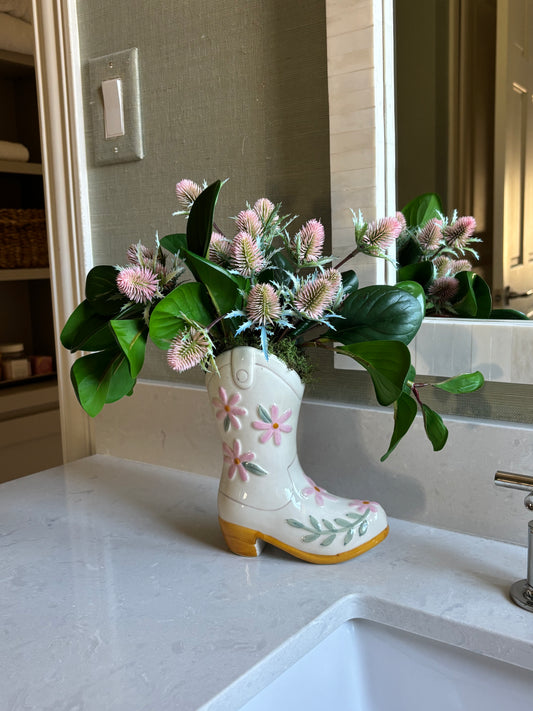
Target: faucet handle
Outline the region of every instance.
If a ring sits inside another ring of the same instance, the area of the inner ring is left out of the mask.
[[[495,484],[502,487],[513,488],[521,490],[533,491],[533,476],[526,475],[507,472],[497,471],[495,475]]]
[[[510,593],[512,600],[519,606],[533,613],[533,520],[528,522],[528,574],[527,579],[517,581],[511,586]],[[527,509],[533,510],[533,476],[497,471],[495,475],[495,484],[498,486],[517,489],[528,492],[524,500],[524,504]]]

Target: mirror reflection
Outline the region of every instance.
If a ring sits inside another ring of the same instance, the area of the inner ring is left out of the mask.
[[[533,316],[533,75],[529,47],[533,47],[533,0],[514,0],[510,3],[499,0],[395,0],[397,203],[400,208],[425,191],[439,193],[448,216],[457,208],[460,215],[472,215],[476,218],[480,258],[474,269],[490,284],[496,308],[514,308]]]

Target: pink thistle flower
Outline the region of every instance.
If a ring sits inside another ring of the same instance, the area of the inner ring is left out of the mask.
[[[292,431],[292,426],[285,424],[292,414],[292,410],[290,408],[281,415],[279,413],[279,409],[275,404],[270,407],[270,414],[261,406],[258,407],[258,412],[261,420],[252,422],[252,427],[257,430],[262,430],[263,434],[259,437],[259,441],[263,443],[267,442],[270,438],[273,438],[274,444],[278,447],[281,443],[281,432],[288,433]]]
[[[432,260],[436,271],[436,275],[438,278],[448,276],[452,265],[452,260],[445,256],[441,255]]]
[[[330,268],[325,270],[322,276],[331,286],[332,290],[332,301],[338,293],[342,283],[342,277],[341,272],[334,268]]]
[[[179,204],[184,210],[189,211],[197,197],[201,194],[202,190],[198,184],[191,180],[187,179],[183,179],[176,184],[176,194]]]
[[[213,345],[209,337],[205,331],[191,327],[177,335],[172,341],[169,349],[167,353],[167,362],[172,369],[179,373],[183,372],[199,364],[207,358],[212,352]]]
[[[330,494],[324,488],[318,487],[312,479],[306,476],[309,486],[305,487],[301,492],[302,495],[307,498],[311,496],[314,496],[316,504],[321,507],[324,506],[326,498],[335,501],[338,499],[336,497]]]
[[[297,256],[300,262],[312,262],[316,261],[321,257],[325,234],[323,225],[317,219],[312,219],[305,223],[305,224],[297,234],[294,239],[294,248],[299,247]]]
[[[249,209],[240,212],[236,219],[236,224],[239,231],[249,233],[252,237],[256,238],[262,234],[262,224],[260,218],[254,210]]]
[[[459,281],[454,277],[440,277],[435,280],[428,290],[429,295],[433,296],[438,303],[443,304],[450,301],[459,291]]]
[[[239,232],[233,240],[231,250],[232,266],[241,276],[249,277],[265,268],[265,260],[255,239],[249,234],[245,232]]]
[[[128,247],[127,254],[128,262],[133,265],[147,266],[148,263],[153,262],[154,256],[154,251],[139,243],[137,244],[132,244]]]
[[[252,287],[249,293],[246,309],[248,316],[252,322],[261,325],[272,324],[278,319],[281,314],[281,305],[277,294],[274,288],[269,283],[264,284],[257,284]]]
[[[241,429],[241,424],[238,417],[248,414],[245,408],[235,406],[241,401],[241,394],[235,393],[228,398],[226,391],[223,387],[219,387],[219,397],[212,398],[212,404],[217,409],[215,414],[217,419],[224,419],[224,430],[228,432],[230,425],[237,429]]]
[[[455,260],[451,261],[450,268],[450,275],[453,276],[463,271],[472,271],[472,265],[469,261],[465,259]]]
[[[361,500],[355,499],[350,501],[348,505],[355,508],[358,513],[365,513],[368,508],[373,514],[379,511],[380,507],[378,503],[366,500]]]
[[[400,223],[401,228],[401,232],[402,232],[407,228],[407,224],[404,216],[402,212],[398,211],[395,216],[397,221]]]
[[[297,291],[295,295],[294,304],[295,308],[306,317],[312,319],[316,320],[320,319],[327,307],[330,306],[338,290],[330,280],[319,274],[315,279],[305,282]]]
[[[119,273],[116,280],[118,290],[130,300],[136,303],[143,303],[151,300],[158,293],[159,281],[157,275],[151,270],[145,267],[137,266],[128,266],[120,269]]]
[[[443,236],[448,246],[453,247],[464,248],[474,233],[476,228],[476,222],[474,217],[468,216],[460,217],[450,225],[446,225],[443,230]]]
[[[417,239],[422,248],[426,251],[432,251],[438,248],[443,235],[442,231],[443,227],[443,223],[442,220],[435,218],[431,218],[424,226],[417,235]]]
[[[262,222],[264,225],[271,215],[275,208],[274,204],[266,198],[261,198],[255,202],[253,209]]]
[[[233,444],[233,448],[231,448],[225,443],[223,443],[223,451],[224,461],[230,465],[228,471],[228,479],[232,480],[238,472],[240,479],[244,482],[249,481],[249,475],[244,466],[246,462],[250,462],[255,458],[255,454],[251,452],[241,453],[241,444],[239,440],[235,439]]]
[[[231,242],[217,232],[213,232],[211,237],[208,256],[210,261],[216,264],[224,266],[229,265],[231,258]]]
[[[368,225],[366,232],[358,245],[364,253],[375,256],[379,256],[394,243],[399,236],[402,230],[400,222],[394,217],[385,217]]]

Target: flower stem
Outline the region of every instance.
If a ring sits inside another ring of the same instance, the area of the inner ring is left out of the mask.
[[[335,269],[339,270],[341,266],[342,266],[349,260],[356,256],[360,251],[359,247],[355,247],[357,248],[351,252],[343,259],[339,263],[335,265]]]

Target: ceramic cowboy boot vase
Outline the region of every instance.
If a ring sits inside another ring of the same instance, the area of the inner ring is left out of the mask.
[[[269,356],[268,362],[260,350],[247,347],[238,347],[221,354],[216,360],[220,375],[211,372],[207,377],[208,395],[216,417],[223,445],[223,466],[218,495],[219,521],[227,544],[232,552],[245,556],[259,556],[265,541],[305,561],[324,564],[345,561],[362,553],[376,545],[386,537],[388,530],[386,515],[381,506],[374,502],[337,497],[316,485],[303,471],[298,460],[296,440],[298,418],[304,386],[298,375],[275,356]]]

